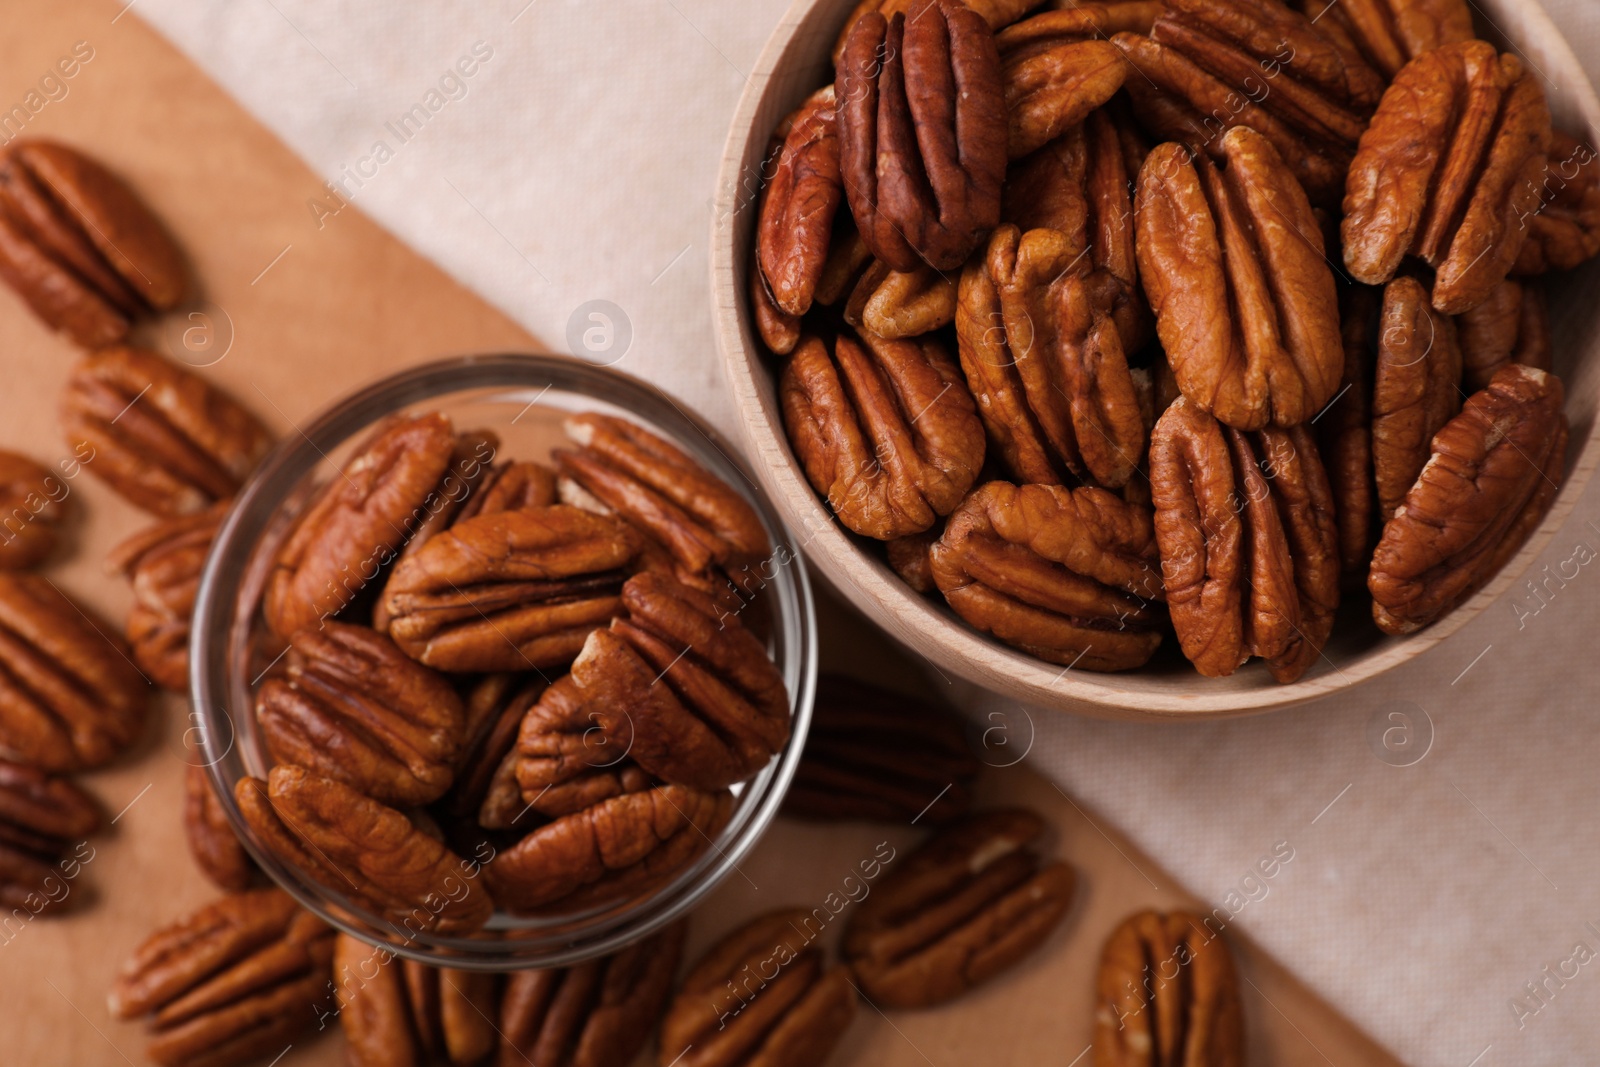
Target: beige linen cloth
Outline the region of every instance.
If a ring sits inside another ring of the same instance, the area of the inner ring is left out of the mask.
[[[1264,718],[1216,725],[1154,728],[1114,725],[974,700],[1039,769],[1049,773],[1406,1061],[1429,1067],[1592,1063],[1600,1043],[1600,741],[1595,623],[1600,620],[1600,500],[1592,492],[1535,567],[1548,564],[1538,596],[1524,587],[1418,663],[1340,698]],[[710,325],[706,244],[715,171],[738,93],[788,0],[440,0],[379,4],[348,0],[139,0],[133,12],[156,25],[331,182],[327,196],[307,203],[308,218],[337,227],[341,205],[354,203],[559,349],[574,343],[666,388],[730,433],[734,429]],[[1548,7],[1591,70],[1600,58],[1592,0],[1549,0]]]

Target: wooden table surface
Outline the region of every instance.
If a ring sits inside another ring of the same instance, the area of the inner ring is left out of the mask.
[[[538,349],[535,340],[351,208],[319,225],[307,205],[322,185],[299,160],[121,2],[32,5],[0,23],[0,107],[20,102],[29,113],[21,132],[80,144],[125,176],[159,213],[188,252],[203,293],[193,307],[144,330],[143,342],[198,366],[282,434],[348,390],[398,368],[465,351]],[[218,895],[194,868],[183,842],[179,815],[188,706],[168,694],[143,741],[112,767],[84,778],[115,824],[92,840],[94,855],[73,887],[81,907],[69,917],[13,925],[0,933],[0,1003],[7,1011],[1,1062],[25,1066],[143,1064],[140,1027],[110,1019],[103,998],[115,969],[150,931]],[[1081,892],[1065,924],[1027,961],[947,1009],[884,1014],[863,1004],[834,1064],[1089,1064],[1091,981],[1101,942],[1121,917],[1146,906],[1197,905],[1159,866],[1025,765],[993,766],[979,782],[983,802],[1030,805],[1047,815],[1055,829],[1045,846],[1081,872]],[[691,954],[750,914],[785,905],[815,906],[883,839],[902,851],[920,837],[912,827],[818,826],[782,820],[695,916]],[[1242,962],[1252,1065],[1380,1065],[1394,1062],[1274,963],[1235,938]],[[70,455],[56,425],[57,396],[76,353],[69,343],[49,333],[6,291],[0,291],[5,386],[0,389],[0,444],[51,465]],[[69,543],[48,568],[49,577],[118,627],[130,602],[122,581],[106,577],[103,561],[109,548],[150,520],[87,476],[72,479]],[[835,603],[821,604],[824,664],[920,693],[928,681],[883,638]],[[302,1039],[278,1062],[284,1067],[341,1062],[341,1039],[329,1034]],[[27,96],[74,49],[91,57],[51,95]]]

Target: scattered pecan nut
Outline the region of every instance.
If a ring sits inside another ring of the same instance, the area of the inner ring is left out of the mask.
[[[68,443],[80,456],[93,455],[85,467],[133,504],[161,516],[193,514],[234,495],[271,444],[270,434],[252,414],[198,375],[151,351],[118,345],[83,356],[71,373],[61,403],[61,426]]]
[[[564,968],[515,971],[509,976],[500,1006],[500,1064],[525,1063],[547,1067],[628,1067],[651,1035],[667,1001],[682,952],[686,924],[678,922],[610,956]]]
[[[48,579],[34,574],[0,572],[0,756],[58,773],[103,766],[134,741],[142,730],[149,697],[148,685],[110,628],[87,614]]]
[[[575,813],[613,797],[643,791],[655,783],[628,755],[628,744],[618,745],[609,738],[600,724],[600,716],[586,706],[582,689],[569,673],[544,689],[536,704],[522,717],[515,741],[513,772],[519,792],[517,801],[552,819]]]
[[[90,158],[62,144],[37,139],[16,142],[0,160],[0,277],[12,286],[42,320],[87,349],[123,341],[133,320],[174,307],[183,299],[187,283],[183,256],[145,204],[121,181]]]
[[[202,872],[218,887],[230,891],[245,890],[258,881],[259,871],[253,859],[240,841],[217,796],[206,768],[198,763],[189,763],[186,769],[183,820],[189,851]]]
[[[219,526],[231,506],[231,501],[220,501],[204,511],[163,520],[123,542],[108,557],[108,568],[129,578],[134,601],[124,629],[135,661],[141,670],[163,688],[184,693],[189,685],[188,652],[191,622],[201,571]]]
[[[62,479],[28,457],[0,449],[0,569],[12,570],[29,568],[41,563],[54,551],[70,491]]]
[[[929,550],[933,578],[954,611],[972,625],[1015,647],[1051,662],[1103,671],[1127,670],[1145,664],[1160,643],[1164,614],[1156,602],[1163,598],[1156,545],[1149,508],[1129,504],[1105,489],[989,482],[971,493],[949,520],[943,537]]]
[[[1339,390],[1326,409],[1315,419],[1319,453],[1323,459],[1333,497],[1341,571],[1347,585],[1358,579],[1363,583],[1376,541],[1375,502],[1371,436],[1373,371],[1381,296],[1376,288],[1358,285],[1350,285],[1341,297],[1341,324],[1345,363]]]
[[[126,1020],[148,1015],[150,1038],[145,1054],[164,1067],[226,1067],[280,1051],[317,1020],[328,988],[334,944],[333,930],[313,915],[300,909],[286,893],[275,888],[231,894],[152,934],[122,967],[107,998],[112,1016]]]
[[[1045,829],[1039,815],[1023,810],[998,810],[975,815],[942,831],[898,864],[859,905],[845,932],[842,950],[866,996],[881,1007],[916,1008],[944,1003],[981,984],[1041,946],[1052,929],[1064,918],[1077,888],[1073,869],[1062,863],[1043,864],[1029,846]]]
[[[435,930],[445,935],[477,930],[490,918],[494,905],[486,889],[474,879],[478,872],[398,811],[360,794],[341,782],[319,776],[294,765],[274,766],[267,781],[249,777],[239,779],[235,796],[247,823],[268,849],[313,880],[412,930]]]
[[[1544,370],[1551,370],[1553,351],[1548,306],[1542,286],[1537,280],[1508,278],[1497,285],[1483,303],[1456,318],[1457,334],[1461,351],[1464,388],[1471,393],[1484,388],[1503,365],[1518,363]]]
[[[1564,389],[1554,374],[1512,363],[1497,372],[1486,388],[1468,398],[1461,411],[1433,437],[1431,456],[1398,510],[1386,521],[1368,578],[1375,621],[1387,634],[1406,634],[1420,629],[1444,615],[1481,588],[1520,547],[1548,510],[1563,476],[1568,429],[1562,409]]]
[[[1156,1063],[1182,1067],[1240,1067],[1244,1062],[1244,1037],[1238,980],[1227,944],[1199,918],[1184,911],[1167,914],[1143,912],[1130,917],[1112,933],[1103,950],[1096,984],[1094,1056],[1096,1067],[1128,1067]]]
[[[1406,63],[1423,53],[1445,45],[1471,40],[1475,36],[1468,0],[1297,0],[1296,7],[1331,37],[1341,38],[1386,79],[1392,79]]]
[[[1542,86],[1515,55],[1500,55],[1485,41],[1471,41],[1427,51],[1398,72],[1361,141],[1347,178],[1342,231],[1345,265],[1357,280],[1380,285],[1393,278],[1406,255],[1414,255],[1436,268],[1432,306],[1446,314],[1460,314],[1482,302],[1515,264],[1530,230],[1526,222],[1539,208],[1551,137],[1551,117]]]
[[[943,824],[965,815],[972,805],[972,785],[982,765],[967,744],[962,719],[945,708],[841,675],[825,673],[820,677],[808,740],[783,808],[785,814],[820,820],[866,819],[885,822]]]
[[[779,390],[787,435],[811,483],[846,527],[857,533],[884,540],[924,531],[955,507],[977,478],[985,451],[983,428],[959,367],[934,337],[892,341],[866,334],[858,338],[842,333],[829,343],[817,337],[804,337],[783,370]]]
[[[1152,151],[1140,172],[1136,204],[1138,268],[1179,388],[1195,404],[1232,427],[1255,430],[1269,424],[1291,426],[1311,418],[1331,399],[1338,386],[1343,360],[1336,293],[1318,225],[1305,195],[1267,139],[1248,127],[1236,127],[1221,137],[1221,165],[1169,142]]]
[[[958,0],[913,0],[907,13],[887,18],[873,10],[854,21],[836,71],[837,129],[845,193],[860,234],[875,256],[897,271],[913,271],[924,261],[939,271],[957,268],[998,221],[1006,160],[1006,108],[998,53],[988,23]]]
[[[440,675],[405,655],[389,637],[365,627],[328,621],[319,629],[305,629],[292,636],[283,675],[267,678],[256,693],[256,714],[268,749],[277,760],[344,783],[380,803],[415,807],[437,800],[450,787],[463,737],[465,714],[459,695]]]
[[[763,188],[757,224],[755,258],[759,274],[756,283],[765,288],[776,308],[786,316],[802,316],[811,308],[829,256],[836,213],[843,200],[839,145],[832,86],[814,93],[788,120],[770,177]]]
[[[856,1012],[856,995],[847,965],[826,966],[823,950],[812,941],[820,931],[811,913],[801,909],[785,909],[761,915],[722,937],[690,971],[663,1018],[656,1062],[662,1067],[729,1067],[756,1063],[778,1067],[800,1067],[823,1064],[843,1036]]]
[[[487,973],[436,968],[411,960],[398,960],[389,952],[340,933],[336,939],[332,958],[341,1028],[346,1040],[346,1055],[351,1067],[383,1067],[440,1062],[465,1067],[481,1063],[498,1046],[494,975]]]
[[[69,778],[52,775],[32,767],[0,760],[0,907],[32,915],[58,913],[71,898],[66,879],[68,850],[98,830],[102,820],[96,802]]]
[[[1386,521],[1399,506],[1429,458],[1432,436],[1461,409],[1462,354],[1454,321],[1432,309],[1428,288],[1414,278],[1402,276],[1386,285],[1380,314],[1372,401],[1371,450],[1379,514]]]
[[[1600,159],[1592,146],[1561,130],[1553,130],[1547,157],[1547,168],[1534,214],[1525,220],[1529,231],[1512,271],[1525,276],[1575,268],[1600,252]]]

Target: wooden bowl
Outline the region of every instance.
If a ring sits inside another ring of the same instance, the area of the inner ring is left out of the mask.
[[[1567,518],[1600,458],[1596,412],[1600,383],[1600,266],[1593,262],[1549,285],[1557,372],[1566,383],[1571,435],[1566,479],[1546,519],[1515,557],[1482,590],[1433,626],[1405,638],[1384,637],[1367,619],[1367,598],[1346,605],[1320,663],[1294,684],[1277,685],[1258,660],[1225,679],[1202,678],[1183,660],[1170,636],[1148,668],[1116,675],[1065,669],[1011,649],[964,623],[939,600],[914,594],[883,562],[881,551],[841,527],[809,484],[787,441],[775,389],[775,361],[754,331],[746,290],[764,156],[772,129],[810,93],[833,78],[829,52],[856,0],[796,0],[768,42],[740,100],[720,168],[712,229],[711,263],[718,342],[736,402],[747,456],[770,499],[800,539],[813,570],[888,633],[938,668],[1019,700],[1069,711],[1119,719],[1210,719],[1265,712],[1338,692],[1422,655],[1469,622],[1511,587]],[[1552,23],[1534,0],[1474,0],[1480,31],[1503,37],[1543,80],[1557,125],[1593,145],[1600,143],[1600,103],[1582,68]]]

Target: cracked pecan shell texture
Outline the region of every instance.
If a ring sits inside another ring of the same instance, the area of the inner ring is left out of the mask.
[[[66,500],[70,491],[64,481],[49,470],[26,456],[0,449],[0,569],[12,570],[29,568],[41,563],[50,556],[56,546],[61,525],[67,511]]]
[[[1545,515],[1562,479],[1568,434],[1562,384],[1553,374],[1513,363],[1499,370],[1486,388],[1468,398],[1461,412],[1434,436],[1430,458],[1399,509],[1386,523],[1367,578],[1376,623],[1388,634],[1410,634],[1443,616],[1482,587],[1517,550]]]
[[[201,871],[218,887],[230,891],[245,890],[258,880],[259,874],[256,864],[237,836],[217,796],[206,768],[198,763],[188,763],[185,772],[183,822],[189,851]],[[197,754],[191,753],[190,759],[197,758]]]
[[[757,222],[755,258],[759,272],[758,284],[763,285],[776,308],[785,315],[801,316],[810,310],[828,258],[836,214],[843,199],[839,144],[832,87],[814,93],[784,124],[788,126],[764,189]]]
[[[804,338],[782,371],[779,392],[788,437],[812,485],[847,529],[883,541],[922,532],[957,505],[978,477],[985,451],[984,430],[959,368],[936,339],[888,340],[866,334],[857,338],[841,332],[831,343],[815,336]]]
[[[0,160],[0,275],[46,324],[89,349],[124,340],[134,319],[175,307],[184,298],[187,272],[180,251],[146,205],[120,180],[96,162],[64,144],[41,140],[17,141]]]
[[[321,1015],[318,1008],[327,997],[334,940],[332,928],[296,905],[283,891],[273,888],[231,894],[153,933],[120,969],[108,996],[109,1012],[120,1020],[148,1016],[149,1038],[146,1056],[164,1067],[223,1067],[280,1052]]]
[[[86,355],[73,367],[62,397],[60,415],[63,435],[91,472],[136,506],[160,516],[193,514],[233,495],[271,445],[269,433],[252,414],[200,376],[155,353],[119,345]]]
[[[111,628],[87,614],[48,579],[40,575],[0,572],[0,756],[56,772],[88,769],[106,764],[134,741],[142,730],[150,696],[148,684]]]
[[[0,760],[0,908],[23,909],[25,914],[53,914],[72,903],[70,895],[62,896],[63,878],[59,877],[57,864],[64,862],[68,849],[99,829],[102,819],[96,802],[69,778],[49,774],[34,767]]]
[[[1228,946],[1199,918],[1183,911],[1164,914],[1146,911],[1130,917],[1112,933],[1102,952],[1095,992],[1094,1063],[1100,1067],[1142,1067],[1151,1063],[1178,1067],[1241,1067],[1244,1062],[1244,1033],[1238,980]]]
[[[1515,55],[1501,55],[1487,42],[1471,41],[1435,49],[1413,60],[1395,77],[1363,137],[1347,178],[1342,227],[1344,262],[1353,277],[1366,284],[1383,284],[1393,277],[1408,254],[1422,259],[1437,271],[1431,297],[1436,310],[1457,315],[1483,302],[1516,262],[1529,232],[1527,222],[1539,209],[1551,137],[1550,114],[1542,86]]]
[[[614,743],[600,726],[600,716],[586,706],[579,684],[568,674],[551,684],[521,719],[513,756],[515,780],[519,789],[518,801],[551,818],[572,814],[616,796],[639,792],[654,785],[649,775],[628,757],[628,748]]]
[[[192,615],[204,562],[223,518],[231,506],[231,501],[220,501],[204,511],[164,520],[133,536],[112,550],[107,562],[108,569],[123,574],[130,582],[134,601],[124,627],[137,666],[156,683],[169,690],[184,692],[188,686],[188,647]]]
[[[1456,318],[1457,335],[1461,351],[1463,387],[1470,393],[1484,388],[1500,368],[1510,363],[1523,364],[1547,371],[1551,369],[1553,353],[1548,305],[1542,285],[1538,280],[1509,278],[1497,285],[1483,303]]]
[[[515,671],[564,665],[577,654],[589,632],[616,614],[623,571],[642,547],[640,535],[618,519],[563,505],[474,516],[433,537],[420,551],[399,563],[382,594],[391,636],[403,651],[425,665],[448,671]]]
[[[810,911],[787,909],[762,914],[724,936],[691,969],[663,1018],[656,1062],[661,1067],[737,1067],[744,1064],[796,1067],[824,1064],[848,1027],[856,1012],[856,995],[847,966],[827,967],[822,949],[812,941],[820,931]]]
[[[1466,0],[1296,0],[1298,9],[1331,36],[1341,37],[1386,79],[1392,79],[1406,63],[1423,53],[1445,45],[1474,39],[1471,11]]]
[[[929,550],[933,578],[953,610],[971,625],[1046,661],[1103,671],[1127,670],[1144,665],[1160,643],[1164,614],[1157,602],[1163,598],[1155,539],[1149,508],[1127,503],[1106,489],[990,482],[974,491],[950,519],[943,537]]]
[[[1432,436],[1461,409],[1462,356],[1454,321],[1432,309],[1427,288],[1415,279],[1401,276],[1385,287],[1380,315],[1372,398],[1371,450],[1380,518],[1385,520],[1394,513],[1429,457]]]
[[[945,829],[897,864],[858,907],[845,932],[842,949],[865,995],[882,1008],[919,1008],[944,1003],[981,984],[1041,946],[1064,917],[1075,894],[1076,878],[1070,867],[1061,863],[1043,864],[1030,846],[1045,830],[1041,817],[1023,809],[983,812]]]
[[[273,632],[285,640],[297,631],[337,615],[390,562],[439,501],[433,495],[452,460],[456,442],[449,418],[441,413],[398,417],[382,424],[359,445],[338,476],[330,479],[318,492],[279,551],[265,591],[263,613]]]
[[[500,1064],[504,1067],[526,1062],[546,1067],[628,1067],[647,1042],[666,1004],[682,953],[686,925],[680,921],[610,956],[564,968],[517,971],[509,976],[500,1006]]]
[[[1344,364],[1334,280],[1308,200],[1268,141],[1250,128],[1236,127],[1221,137],[1223,163],[1217,165],[1170,142],[1152,151],[1140,172],[1136,202],[1138,267],[1165,351],[1182,394],[1226,424],[1241,429],[1297,424],[1314,416],[1333,397]]]
[[[335,942],[333,961],[340,1025],[346,1040],[346,1057],[351,1067],[407,1067],[434,1062],[464,1067],[482,1063],[497,1046],[498,1009],[494,976],[486,973],[436,968],[411,960],[398,960],[389,952],[340,933]]]
[[[1600,252],[1600,159],[1591,145],[1563,131],[1553,129],[1547,160],[1547,168],[1540,192],[1540,204],[1534,215],[1526,219],[1528,234],[1513,268],[1514,274],[1531,275],[1575,268]]]
[[[292,637],[283,675],[267,678],[256,693],[256,713],[268,748],[275,759],[339,781],[384,804],[416,806],[434,802],[449,788],[463,739],[465,713],[458,694],[440,675],[406,656],[389,637],[364,627],[328,621],[319,629],[304,629]]]
[[[887,18],[873,10],[854,20],[837,66],[836,91],[841,173],[848,203],[863,240],[878,259],[897,270],[912,271],[923,261],[938,270],[955,270],[998,221],[1007,156],[1007,119],[999,56],[989,24],[958,0],[913,0],[907,12]]]
[[[368,907],[385,918],[416,930],[436,930],[444,935],[476,931],[490,918],[494,905],[472,865],[460,859],[401,812],[362,795],[343,783],[316,775],[298,766],[274,766],[267,780],[240,778],[234,794],[247,823],[269,849],[313,880]]]

